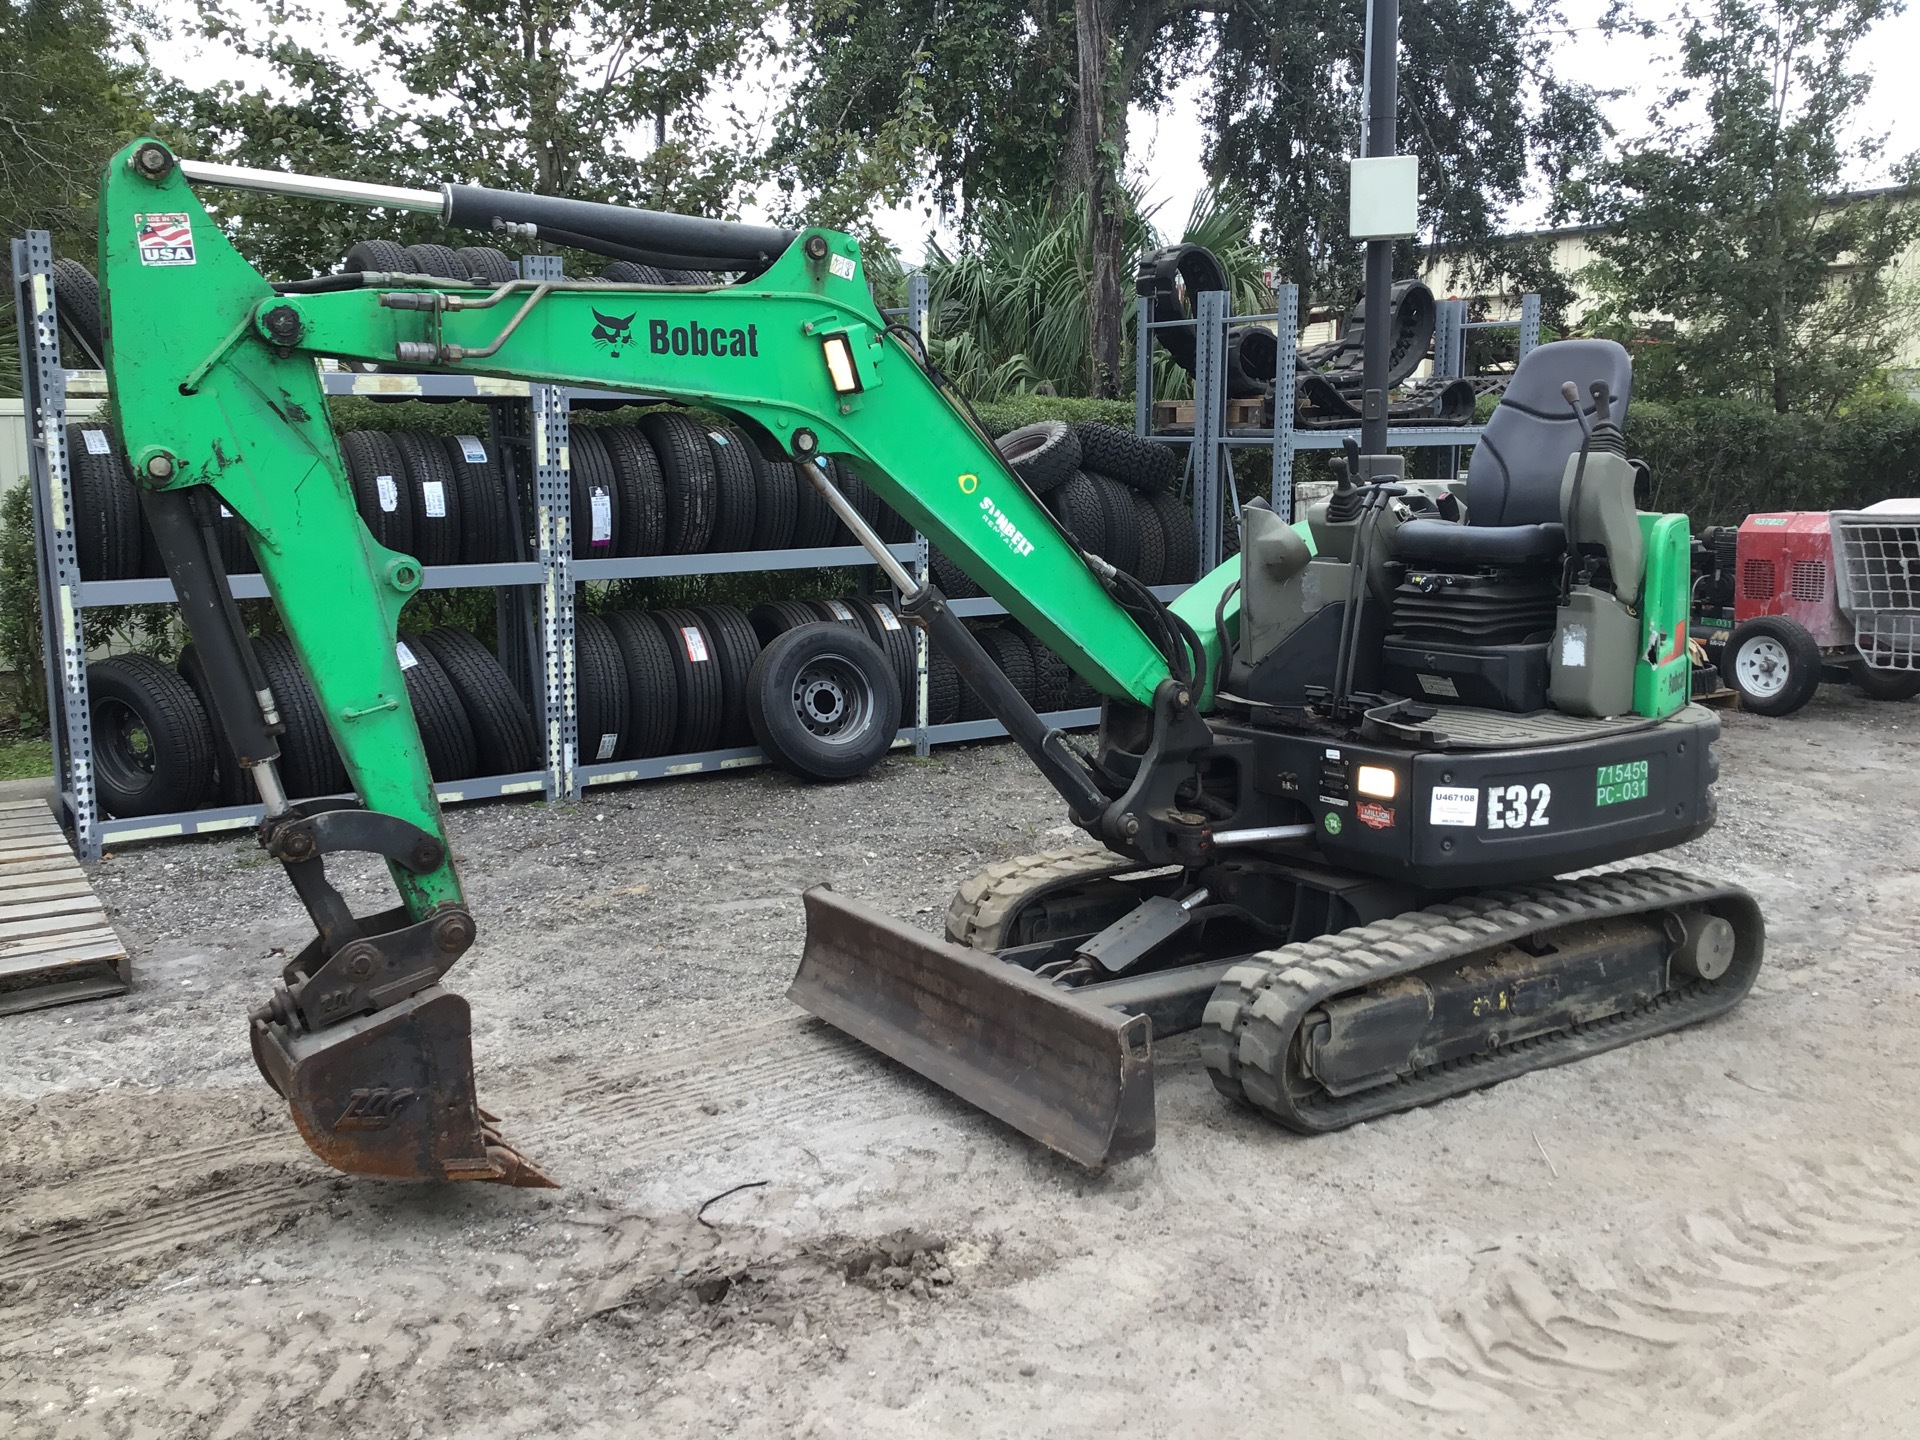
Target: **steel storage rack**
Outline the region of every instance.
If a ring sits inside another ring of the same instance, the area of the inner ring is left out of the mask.
[[[1275,285],[1273,313],[1234,316],[1230,293],[1210,290],[1194,296],[1195,316],[1185,320],[1154,321],[1152,296],[1137,298],[1135,337],[1135,430],[1141,437],[1188,448],[1188,482],[1200,545],[1200,571],[1204,574],[1219,564],[1225,553],[1221,528],[1227,513],[1238,514],[1239,502],[1230,453],[1237,448],[1268,449],[1271,456],[1271,504],[1284,519],[1293,520],[1295,453],[1304,450],[1340,449],[1351,429],[1297,429],[1295,383],[1300,301],[1298,285]],[[1272,323],[1278,340],[1273,427],[1229,428],[1225,422],[1227,344],[1233,328]],[[1159,433],[1153,426],[1152,359],[1156,331],[1188,327],[1195,330],[1196,356],[1193,369],[1194,421],[1191,433]],[[1471,330],[1519,327],[1519,353],[1522,358],[1539,342],[1540,296],[1527,294],[1518,321],[1467,323],[1464,300],[1438,301],[1434,345],[1434,376],[1447,379],[1463,375],[1466,332]],[[1395,425],[1390,426],[1388,443],[1395,448],[1444,447],[1456,453],[1478,441],[1482,427],[1470,425]]]

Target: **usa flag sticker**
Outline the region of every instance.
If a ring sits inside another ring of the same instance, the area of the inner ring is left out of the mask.
[[[196,264],[196,260],[189,216],[184,213],[135,214],[136,241],[142,263],[148,266],[175,266]]]

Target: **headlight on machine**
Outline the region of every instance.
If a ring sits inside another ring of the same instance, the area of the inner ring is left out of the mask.
[[[862,387],[848,338],[843,333],[826,337],[823,342],[823,349],[832,386],[836,393],[843,394],[858,392]]]
[[[1397,775],[1395,771],[1386,767],[1364,764],[1357,767],[1354,779],[1354,789],[1361,795],[1389,801],[1395,797],[1397,789]]]

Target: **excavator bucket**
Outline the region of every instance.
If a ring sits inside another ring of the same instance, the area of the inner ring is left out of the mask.
[[[252,1049],[263,1076],[288,1100],[295,1123],[311,1149],[331,1166],[346,1173],[387,1179],[488,1181],[518,1186],[556,1188],[555,1182],[503,1140],[475,1099],[469,1006],[465,999],[434,984],[386,1009],[314,1033],[298,1030],[262,1011],[252,1022]]]
[[[945,942],[822,887],[806,891],[807,943],[788,997],[811,1013],[1080,1164],[1096,1170],[1150,1150],[1156,1141],[1151,1021],[1091,1004],[996,956]]]

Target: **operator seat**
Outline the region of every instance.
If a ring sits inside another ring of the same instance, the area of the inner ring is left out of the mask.
[[[1538,346],[1526,356],[1488,422],[1470,458],[1465,499],[1467,517],[1464,524],[1420,517],[1402,523],[1395,534],[1395,559],[1438,569],[1485,566],[1523,566],[1556,560],[1565,553],[1565,534],[1561,519],[1561,486],[1568,459],[1578,452],[1584,435],[1560,389],[1569,380],[1579,389],[1582,411],[1590,425],[1594,416],[1591,383],[1604,380],[1612,396],[1612,419],[1623,426],[1631,384],[1631,360],[1623,347],[1608,339],[1563,340]]]

